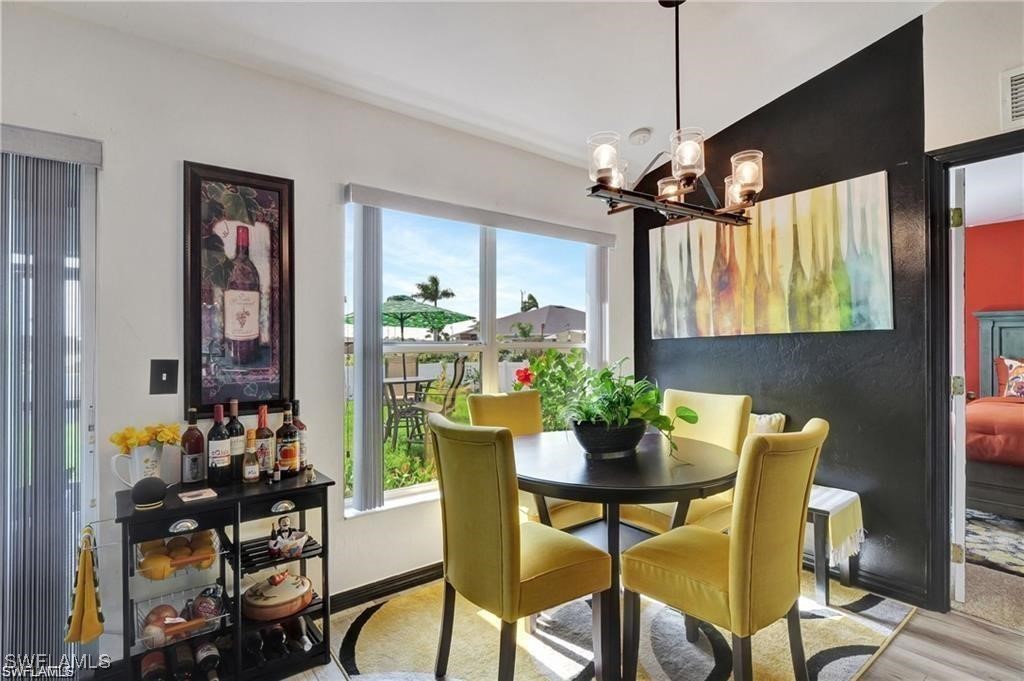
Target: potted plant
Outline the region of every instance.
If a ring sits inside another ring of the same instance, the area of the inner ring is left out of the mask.
[[[632,455],[649,426],[661,432],[674,448],[670,435],[677,419],[696,424],[699,415],[686,406],[678,407],[673,415],[661,414],[661,390],[649,380],[623,374],[620,369],[624,359],[609,367],[597,369],[587,366],[580,356],[549,350],[539,357],[531,359],[529,368],[519,369],[514,389],[533,388],[540,392],[545,420],[545,429],[549,429],[550,421],[560,422],[561,426],[570,425],[581,445],[591,458],[617,458]]]

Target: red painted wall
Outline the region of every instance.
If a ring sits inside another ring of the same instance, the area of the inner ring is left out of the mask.
[[[1024,310],[1024,220],[967,227],[965,239],[965,297],[966,385],[968,391],[978,392],[980,384],[978,323],[973,314],[978,311],[1005,310]]]

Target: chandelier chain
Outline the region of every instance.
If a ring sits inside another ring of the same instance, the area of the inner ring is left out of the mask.
[[[679,4],[674,7],[675,19],[675,83],[676,105],[676,122],[675,130],[681,129],[680,101],[681,103],[680,63],[679,26]]]

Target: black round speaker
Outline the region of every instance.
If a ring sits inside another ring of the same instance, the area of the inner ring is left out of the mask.
[[[152,476],[141,479],[133,486],[131,492],[131,498],[134,505],[137,510],[150,510],[159,508],[163,506],[167,485],[161,478]]]

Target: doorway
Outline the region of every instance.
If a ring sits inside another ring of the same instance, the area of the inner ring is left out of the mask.
[[[1024,246],[1024,137],[1024,130],[929,153],[930,251],[929,302],[932,319],[929,370],[933,390],[929,405],[934,405],[931,435],[934,444],[933,493],[937,516],[949,518],[932,526],[934,583],[948,606],[1015,628],[1024,628],[1024,599],[1016,605],[1007,602],[1007,594],[1024,592],[1024,555],[1024,482],[1024,399],[1005,394],[1008,374],[1024,356],[1024,277],[1018,264],[1002,272],[1002,263]]]

